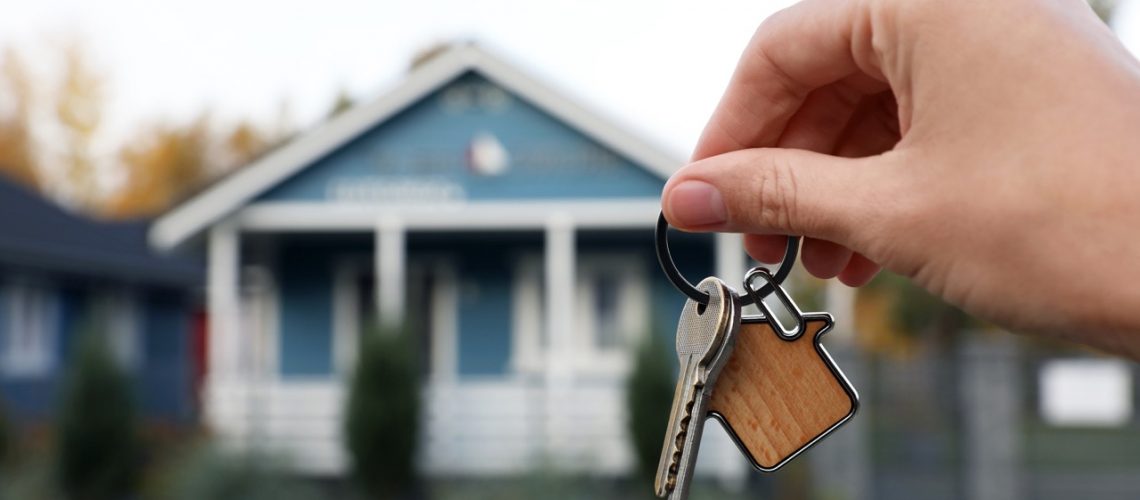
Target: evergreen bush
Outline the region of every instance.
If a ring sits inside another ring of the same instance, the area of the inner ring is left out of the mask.
[[[345,422],[346,446],[351,457],[353,478],[369,499],[395,498],[409,495],[416,485],[416,449],[418,441],[420,408],[420,388],[414,343],[408,328],[389,328],[371,327],[363,336],[352,381]]]
[[[640,476],[652,482],[655,476],[664,440],[675,387],[674,371],[675,357],[663,334],[647,334],[636,352],[634,368],[627,383],[627,403],[629,419],[629,429]]]
[[[139,474],[142,446],[137,430],[137,418],[130,381],[117,365],[102,336],[92,330],[81,335],[78,351],[74,354],[66,381],[63,400],[57,422],[56,459],[56,475],[63,493],[68,500],[119,500],[129,497],[134,491]]]
[[[207,442],[196,446],[181,458],[173,462],[163,471],[148,498],[156,500],[311,500],[319,498],[315,487],[303,480],[292,477],[286,472],[284,463],[274,457],[253,453],[223,453]]]

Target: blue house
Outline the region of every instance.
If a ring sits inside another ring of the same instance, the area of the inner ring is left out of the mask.
[[[334,117],[173,209],[155,222],[149,237],[156,248],[195,251],[207,258],[209,328],[208,371],[202,396],[205,423],[231,444],[268,447],[291,454],[298,468],[333,475],[346,467],[340,433],[346,378],[352,369],[359,339],[368,321],[414,324],[426,369],[423,468],[439,475],[512,474],[545,462],[601,474],[624,474],[634,463],[626,434],[624,387],[635,345],[654,329],[671,338],[683,300],[656,267],[652,234],[664,181],[681,162],[475,45],[455,45],[417,66],[389,93]],[[674,235],[672,248],[693,278],[716,274],[738,282],[747,262],[738,237]],[[744,462],[727,439],[710,439],[700,455],[721,473],[743,474]]]
[[[0,180],[0,405],[10,418],[25,425],[40,425],[53,416],[70,354],[80,333],[89,330],[102,330],[117,360],[136,383],[136,398],[147,421],[163,424],[190,424],[195,420],[196,408],[193,387],[192,325],[200,294],[201,266],[187,259],[159,256],[146,244],[147,222],[99,222],[71,214],[34,193],[5,180]]]

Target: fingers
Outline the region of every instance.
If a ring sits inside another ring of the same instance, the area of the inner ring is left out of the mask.
[[[859,287],[864,285],[872,280],[882,267],[860,254],[857,253],[852,255],[850,260],[844,269],[838,276],[839,280],[845,284],[852,287]]]
[[[777,264],[781,263],[787,247],[787,236],[779,235],[768,235],[746,234],[744,237],[744,246],[747,253],[753,258],[759,262],[767,264]]]
[[[757,234],[796,234],[837,243],[859,251],[853,236],[858,233],[860,241],[871,235],[867,234],[882,218],[880,212],[882,197],[890,197],[891,193],[883,192],[894,183],[887,181],[895,170],[887,155],[855,159],[840,158],[806,151],[779,149],[749,149],[724,154],[691,164],[678,171],[667,183],[663,193],[663,209],[667,218],[675,227],[692,231],[724,231]]]
[[[744,52],[730,83],[694,151],[693,159],[700,159],[743,148],[773,146],[778,141],[789,122],[813,90],[861,73],[875,79],[884,80],[873,61],[875,54],[870,47],[868,30],[859,28],[868,26],[862,3],[845,0],[808,0],[776,14],[763,23]]]
[[[853,252],[847,248],[829,241],[810,238],[805,238],[801,254],[801,261],[805,269],[813,275],[822,279],[829,279],[837,276],[845,269],[852,256]]]

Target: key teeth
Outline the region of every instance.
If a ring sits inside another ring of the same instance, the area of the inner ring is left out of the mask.
[[[692,410],[696,401],[689,401],[685,407],[685,413],[679,423],[680,432],[675,436],[673,453],[671,455],[671,461],[668,470],[668,474],[665,487],[667,492],[670,493],[676,488],[676,482],[680,464],[680,459],[683,453],[684,442],[688,432],[688,428],[692,415]]]

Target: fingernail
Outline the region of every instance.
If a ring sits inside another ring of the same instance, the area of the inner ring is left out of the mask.
[[[670,213],[674,219],[674,224],[692,227],[726,223],[727,213],[721,193],[712,185],[702,181],[689,180],[682,182],[673,188],[669,196]]]

